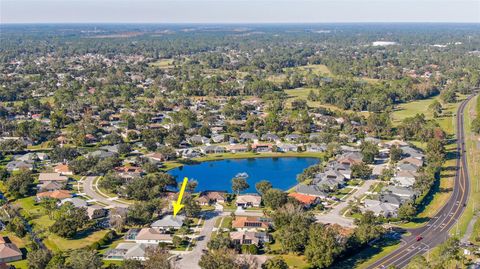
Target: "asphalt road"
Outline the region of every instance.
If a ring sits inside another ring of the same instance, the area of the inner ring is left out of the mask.
[[[83,192],[92,199],[101,203],[108,205],[108,207],[119,207],[126,208],[130,205],[127,204],[118,202],[110,198],[108,198],[99,194],[98,191],[94,185],[94,180],[98,177],[94,176],[88,176],[83,179]]]
[[[424,253],[445,241],[449,236],[449,232],[456,223],[465,209],[465,204],[467,203],[470,187],[469,182],[468,168],[466,160],[464,138],[464,128],[463,115],[465,107],[468,102],[473,96],[472,95],[462,102],[459,107],[456,115],[457,141],[457,148],[458,152],[457,159],[457,167],[454,185],[453,192],[449,200],[437,214],[423,227],[409,230],[411,235],[403,237],[401,246],[397,249],[386,256],[378,260],[367,268],[373,269],[376,268],[386,268],[392,265],[398,268],[402,268],[406,266],[413,257]],[[417,236],[424,237],[417,242]]]

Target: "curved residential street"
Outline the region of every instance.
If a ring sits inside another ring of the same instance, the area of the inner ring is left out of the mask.
[[[100,195],[100,191],[96,185],[95,186],[94,182],[97,177],[98,176],[88,176],[83,178],[83,179],[78,183],[83,185],[83,189],[84,195],[88,196],[91,200],[107,205],[107,207],[120,207],[125,208],[129,207],[129,204],[123,203],[116,201],[116,197],[113,197],[109,198],[105,195]]]
[[[406,266],[414,256],[423,254],[438,245],[444,242],[449,236],[449,232],[461,216],[464,211],[465,205],[468,201],[470,185],[467,162],[466,159],[464,137],[464,126],[463,115],[466,104],[475,96],[471,95],[460,104],[456,116],[457,150],[458,148],[457,168],[453,192],[449,200],[437,214],[424,226],[420,228],[409,230],[410,235],[402,238],[402,245],[394,251],[378,260],[367,268],[386,268],[393,265],[398,268],[402,268]],[[417,241],[416,236],[422,236],[423,240]]]

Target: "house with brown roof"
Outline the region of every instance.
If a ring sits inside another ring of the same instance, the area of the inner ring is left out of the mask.
[[[197,199],[197,202],[201,205],[208,205],[218,203],[224,203],[227,199],[227,193],[222,191],[205,191],[201,193]]]
[[[234,228],[240,230],[258,230],[256,229],[264,230],[268,230],[271,225],[269,220],[265,218],[252,216],[236,216],[234,220],[232,222],[232,228]]]
[[[0,263],[4,263],[16,261],[21,260],[23,259],[23,255],[22,253],[16,245],[12,243],[7,239],[7,241],[4,237],[0,237]]]
[[[71,198],[72,196],[72,195],[69,191],[65,190],[56,190],[54,191],[49,191],[45,192],[37,193],[36,198],[37,196],[37,200],[40,200],[44,198],[50,198],[62,200],[62,199]]]
[[[69,164],[66,164],[60,163],[53,168],[54,172],[59,173],[61,175],[65,175],[63,176],[69,175],[73,175],[73,171],[71,171],[68,165]]]
[[[234,145],[229,145],[225,146],[226,151],[233,153],[246,152],[248,151],[248,147],[247,145],[239,144],[232,144]]]
[[[62,182],[66,183],[68,181],[68,177],[60,174],[61,173],[40,173],[38,179],[40,183],[49,182]]]
[[[157,229],[151,228],[144,228],[139,231],[134,240],[137,243],[155,244],[164,243],[172,243],[173,238],[171,234],[167,234]]]
[[[308,195],[299,193],[290,193],[288,196],[293,198],[298,201],[306,207],[308,208],[312,206],[316,205],[321,202],[321,199],[318,197]]]

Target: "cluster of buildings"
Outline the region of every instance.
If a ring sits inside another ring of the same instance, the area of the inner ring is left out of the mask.
[[[339,189],[343,188],[352,177],[352,166],[361,163],[363,158],[362,154],[360,153],[358,149],[350,147],[343,147],[342,154],[337,156],[334,160],[329,162],[325,167],[323,171],[315,174],[312,181],[308,184],[300,184],[296,186],[295,192],[298,194],[293,198],[300,198],[299,201],[303,203],[308,200],[305,196],[315,197],[319,199],[309,199],[313,202],[317,202],[321,199],[323,200],[331,198],[331,193]],[[312,204],[308,204],[309,207]]]
[[[105,259],[112,260],[122,260],[126,259],[145,260],[147,257],[148,248],[156,248],[160,244],[172,244],[174,234],[184,225],[185,217],[180,215],[175,216],[167,215],[154,222],[148,227],[137,229],[130,229],[125,236],[125,242],[120,244],[114,249],[108,251],[104,256]]]
[[[421,151],[410,146],[409,144],[402,141],[396,140],[380,144],[387,153],[392,146],[396,146],[402,150],[402,159],[393,165],[394,173],[393,177],[389,180],[389,185],[385,186],[378,195],[376,195],[375,199],[368,198],[363,201],[364,205],[363,211],[373,211],[377,216],[392,217],[397,217],[400,206],[409,201],[414,201],[419,194],[414,187],[418,174],[418,170],[424,165],[424,155]]]

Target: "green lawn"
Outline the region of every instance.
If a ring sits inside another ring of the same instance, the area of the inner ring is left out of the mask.
[[[77,239],[68,239],[60,237],[54,234],[49,233],[48,237],[44,241],[45,245],[50,249],[54,251],[61,251],[77,249],[87,247],[103,238],[108,231],[106,230],[99,230],[101,231],[96,231],[92,233],[80,234]]]
[[[464,115],[466,147],[467,151],[467,157],[470,179],[470,194],[467,206],[459,221],[458,226],[459,235],[464,235],[468,225],[474,214],[474,207],[478,213],[478,201],[480,201],[480,150],[476,144],[480,136],[478,135],[474,135],[471,131],[471,121],[476,113],[474,109],[475,101],[480,101],[478,95],[474,100],[470,101],[468,105],[466,106]],[[474,230],[470,238],[472,242],[480,243],[475,240],[476,238],[480,237],[480,218],[474,227]],[[456,229],[452,229],[452,233],[456,231]]]
[[[172,64],[174,63],[174,60],[172,59],[159,59],[159,60],[155,62],[149,63],[149,66],[157,67],[163,69],[167,69],[172,68],[176,65]]]

